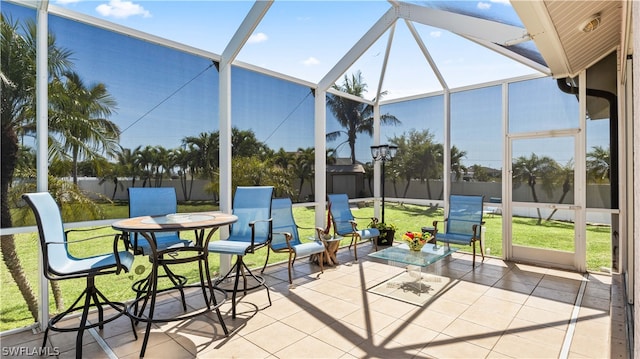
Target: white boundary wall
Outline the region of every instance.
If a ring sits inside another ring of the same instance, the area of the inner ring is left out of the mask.
[[[485,194],[485,202],[489,202],[490,197],[501,198],[501,182],[452,182],[451,187],[452,193]],[[416,180],[411,182],[406,196],[402,196],[406,182],[401,180],[393,184],[390,180],[385,185],[385,196],[392,198],[428,199],[427,183]],[[609,185],[587,185],[587,208],[608,209],[610,205]],[[112,198],[114,187],[114,182],[105,182],[99,185],[99,180],[95,178],[78,178],[80,188],[90,193],[97,193],[108,198]],[[190,199],[194,201],[215,201],[214,195],[206,192],[202,189],[210,182],[206,180],[194,180],[192,193]],[[611,215],[606,211],[587,211],[587,222],[607,224],[611,223]],[[522,185],[513,191],[513,199],[517,202],[533,202],[529,187]],[[540,188],[536,188],[539,202],[557,203],[562,194],[560,189],[553,191],[550,196]],[[120,180],[113,200],[128,200],[127,188],[131,186],[131,180]],[[184,201],[185,197],[182,190],[180,180],[176,179],[163,179],[162,186],[176,188],[177,197],[179,201]],[[443,187],[442,181],[429,181],[432,197],[434,204],[441,200]],[[537,217],[537,212],[532,208],[514,208],[513,215],[529,217]],[[572,221],[569,211],[558,211],[552,218]],[[566,198],[573,198],[573,191],[568,191]],[[136,187],[142,186],[143,181],[137,180]],[[550,210],[544,209],[542,215],[548,215]],[[333,193],[342,193],[340,189],[334,188]],[[311,193],[303,193],[300,198],[304,198]],[[304,192],[309,192],[307,185]]]

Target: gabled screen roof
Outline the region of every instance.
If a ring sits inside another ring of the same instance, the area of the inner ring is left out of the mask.
[[[398,6],[398,18],[394,25],[363,53],[336,81],[341,83],[343,76],[361,71],[368,87],[366,98],[373,99],[379,90],[388,92],[383,99],[392,99],[443,90],[437,74],[441,75],[449,89],[519,76],[545,72],[545,64],[532,41],[525,38],[513,38],[509,44],[498,43],[482,37],[506,24],[513,29],[522,28],[522,33],[527,37],[522,23],[509,3],[505,1],[421,1],[409,2],[365,1],[275,1],[237,56],[238,61],[313,83],[318,83],[384,14],[393,6]],[[52,0],[50,7],[82,13],[93,17],[218,54],[220,55],[254,3],[242,1],[133,1],[112,0],[108,2]],[[435,14],[453,14],[450,21],[432,13],[418,14],[417,7],[440,11]],[[461,36],[452,30],[464,28],[469,34]],[[432,56],[435,67],[431,66],[425,56]],[[468,32],[468,27],[477,23],[482,25]],[[477,28],[478,38],[472,36]],[[406,19],[417,15],[421,17],[414,19]],[[492,29],[480,29],[486,25]],[[413,35],[410,27],[416,28]]]

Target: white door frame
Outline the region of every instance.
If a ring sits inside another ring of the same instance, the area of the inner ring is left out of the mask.
[[[503,178],[503,252],[506,260],[525,261],[535,263],[544,263],[554,266],[573,269],[582,272],[586,272],[586,115],[586,72],[581,72],[579,79],[579,128],[561,130],[541,131],[512,134],[508,133],[508,110],[504,110],[504,128],[506,136]],[[574,197],[573,204],[540,203],[524,202],[512,202],[512,196],[513,182],[512,178],[513,152],[513,140],[553,138],[572,137],[574,141]],[[512,235],[512,224],[513,206],[522,207],[535,207],[574,211],[574,252],[569,252],[547,249],[518,246],[513,244]],[[508,97],[506,89],[504,97]]]

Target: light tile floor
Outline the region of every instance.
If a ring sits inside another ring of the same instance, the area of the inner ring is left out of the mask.
[[[372,293],[368,289],[405,271],[402,267],[367,258],[369,244],[358,246],[362,258],[353,262],[351,252],[345,248],[339,251],[340,266],[326,268],[323,274],[305,258],[299,259],[294,268],[294,286],[288,285],[286,264],[268,267],[265,272],[272,299],[270,307],[265,290],[253,291],[239,300],[237,318],[232,320],[230,302],[223,304],[222,309],[230,335],[225,337],[215,315],[209,314],[185,321],[154,325],[145,357],[150,358],[472,358],[627,358],[627,349],[622,286],[618,275],[582,274],[507,262],[491,257],[472,270],[470,254],[458,253],[426,268],[428,275],[448,278],[448,285],[435,286],[426,304],[419,306]],[[137,326],[139,339],[134,341],[129,320],[124,317],[106,325],[104,330],[84,335],[83,356],[89,358],[134,358],[139,356],[145,325]],[[2,348],[33,348],[40,345],[43,335],[24,332],[0,337]],[[75,333],[56,333],[50,336],[52,345],[61,352],[59,358],[75,357]],[[158,313],[179,313],[182,308],[174,295],[163,295],[158,306]],[[202,307],[199,292],[193,291],[188,297],[189,306]]]

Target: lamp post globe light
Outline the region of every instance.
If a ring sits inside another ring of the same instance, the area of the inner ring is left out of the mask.
[[[382,165],[381,178],[381,198],[382,212],[381,219],[382,223],[385,223],[385,161],[392,161],[396,154],[398,147],[393,145],[384,144],[384,145],[375,146],[371,146],[371,154],[374,161],[381,161]]]

